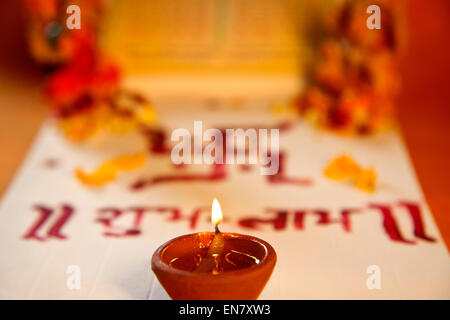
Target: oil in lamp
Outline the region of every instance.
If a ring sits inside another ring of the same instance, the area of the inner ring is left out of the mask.
[[[259,295],[268,281],[276,263],[276,253],[270,244],[258,238],[247,235],[220,232],[218,227],[222,219],[222,213],[218,200],[213,199],[211,220],[215,227],[215,232],[203,232],[185,235],[173,239],[160,246],[152,256],[152,269],[161,284],[172,299],[197,300],[213,300],[256,299]]]

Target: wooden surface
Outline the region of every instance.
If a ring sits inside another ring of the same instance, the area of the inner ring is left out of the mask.
[[[48,111],[42,99],[40,87],[42,82],[42,77],[28,56],[24,36],[24,25],[21,21],[20,1],[14,1],[0,0],[0,20],[3,24],[0,28],[0,41],[1,45],[0,56],[0,195],[2,195],[21,163],[41,123]]]
[[[448,248],[450,248],[450,93],[448,76],[450,78],[450,44],[447,33],[450,28],[450,1],[443,0],[423,1],[410,0],[408,4],[409,8],[409,49],[402,58],[401,65],[403,76],[403,92],[398,103],[398,114],[405,139],[426,198]],[[0,28],[0,43],[8,43],[7,48],[2,46],[0,56],[0,196],[4,193],[29,148],[42,121],[49,114],[42,99],[40,88],[42,78],[26,57],[24,43],[20,35],[23,28],[19,22],[19,17],[15,9],[3,10],[7,2],[0,0],[0,20],[10,28]]]
[[[403,92],[398,102],[398,116],[407,145],[423,190],[448,249],[450,249],[450,85],[450,43],[448,35],[450,28],[450,1],[445,0],[419,1],[409,1],[409,28],[408,51],[401,61]]]

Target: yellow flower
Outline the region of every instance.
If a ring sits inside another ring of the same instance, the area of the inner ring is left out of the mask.
[[[145,105],[143,105],[134,112],[135,116],[138,121],[146,125],[150,125],[155,123],[156,121],[156,114],[155,110],[151,106]]]
[[[99,186],[114,180],[116,176],[119,171],[128,171],[136,169],[143,165],[145,161],[145,154],[141,153],[136,154],[119,156],[113,159],[107,161],[101,164],[94,172],[90,173],[85,173],[82,169],[78,168],[75,170],[75,174],[79,181],[85,184],[93,186]]]
[[[360,169],[358,165],[350,156],[346,155],[342,155],[333,159],[324,170],[324,174],[329,178],[335,180],[342,180],[346,179],[353,178]]]
[[[374,192],[377,178],[375,170],[371,168],[365,169],[361,168],[350,156],[346,155],[342,155],[332,159],[327,166],[324,171],[324,175],[330,179],[340,181],[345,180],[352,181],[357,188],[363,191],[368,192]]]
[[[356,187],[361,190],[367,192],[373,192],[375,188],[376,180],[376,175],[375,170],[374,170],[370,168],[368,169],[360,170],[356,176],[354,178],[354,182]]]

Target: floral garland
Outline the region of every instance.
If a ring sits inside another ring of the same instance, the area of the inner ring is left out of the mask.
[[[51,103],[52,108],[61,128],[68,138],[74,141],[84,140],[100,130],[107,129],[117,133],[127,132],[134,129],[154,124],[156,117],[155,113],[149,101],[137,93],[125,91],[120,86],[120,68],[102,53],[98,45],[98,25],[106,3],[101,0],[84,0],[77,2],[83,14],[81,29],[69,30],[65,29],[66,9],[71,3],[64,0],[27,0],[26,10],[28,17],[28,36],[31,52],[36,61],[45,66],[50,71],[45,87],[45,94]]]
[[[345,1],[330,15],[325,16],[329,19],[324,24],[324,34],[319,40],[318,53],[319,57],[311,72],[306,90],[292,102],[292,106],[305,118],[318,127],[346,134],[368,134],[382,130],[391,125],[394,101],[400,89],[400,77],[397,69],[395,56],[398,49],[402,30],[399,17],[401,1],[390,0],[364,1]],[[375,4],[381,8],[382,17],[380,30],[371,30],[366,27],[366,7]]]
[[[323,25],[324,29],[318,43],[318,60],[313,66],[306,90],[292,101],[291,107],[302,116],[319,127],[341,133],[356,134],[368,134],[382,130],[391,125],[394,100],[400,89],[400,79],[395,60],[401,38],[399,34],[398,1],[394,0],[345,1],[330,15],[325,15],[328,19]],[[55,115],[62,130],[68,138],[74,141],[82,141],[104,128],[118,134],[138,129],[148,140],[151,148],[160,137],[160,132],[152,128],[156,120],[156,115],[150,102],[138,93],[125,91],[120,86],[120,68],[102,53],[98,45],[98,25],[105,6],[104,0],[80,0],[78,3],[83,13],[82,25],[80,30],[66,30],[63,26],[67,16],[65,11],[70,2],[65,0],[26,0],[28,21],[28,40],[33,57],[50,71],[45,88],[45,93],[51,104]],[[75,173],[80,182],[90,185],[101,185],[113,180],[119,171],[133,170],[145,162],[145,154],[123,155],[107,161],[89,174],[78,168]],[[369,192],[373,191],[376,179],[375,171],[371,168],[363,169],[348,156],[344,155],[331,161],[324,172],[327,177],[337,180],[352,180],[358,188]],[[372,4],[378,4],[383,14],[381,30],[370,30],[364,27],[367,16],[365,8]]]
[[[308,85],[304,92],[293,100],[291,106],[305,118],[319,127],[343,133],[356,134],[367,134],[379,131],[391,125],[394,101],[400,89],[400,79],[395,60],[401,38],[399,16],[402,1],[390,0],[351,0],[342,2],[333,12],[324,15],[326,19],[323,23],[317,51],[318,58],[309,75]],[[108,128],[115,132],[126,132],[137,127],[150,126],[155,122],[155,114],[149,101],[136,93],[125,92],[120,86],[120,69],[101,52],[98,46],[99,22],[105,8],[105,0],[80,0],[79,5],[83,14],[81,30],[67,30],[64,25],[67,15],[65,11],[70,2],[65,0],[27,0],[28,34],[31,51],[37,61],[51,69],[45,92],[51,103],[55,114],[60,120],[60,126],[69,138],[76,141],[83,140],[102,128]],[[369,30],[365,25],[367,17],[366,8],[374,3],[382,9],[381,30]]]

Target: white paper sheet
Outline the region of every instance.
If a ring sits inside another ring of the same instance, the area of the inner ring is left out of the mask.
[[[300,121],[280,134],[280,148],[283,153],[283,168],[285,176],[310,180],[311,184],[272,183],[254,167],[247,171],[236,165],[227,165],[225,178],[212,181],[158,183],[134,192],[130,187],[138,178],[210,172],[212,167],[204,165],[175,168],[168,155],[150,153],[146,165],[138,170],[121,175],[118,180],[101,188],[92,189],[80,184],[72,173],[75,167],[93,168],[102,161],[115,155],[143,150],[146,144],[138,138],[129,136],[114,138],[99,137],[87,145],[77,146],[68,142],[60,135],[52,122],[48,120],[43,126],[30,152],[0,204],[0,299],[164,299],[168,298],[151,271],[150,258],[156,248],[166,241],[181,234],[212,230],[208,213],[213,197],[219,198],[226,220],[221,227],[222,231],[251,234],[270,242],[277,252],[278,261],[273,274],[262,294],[260,299],[381,299],[450,298],[450,263],[449,256],[421,191],[403,143],[397,132],[389,132],[366,138],[341,137],[317,130]],[[194,120],[203,120],[206,126],[275,126],[281,121],[268,111],[268,103],[257,102],[248,109],[233,109],[223,105],[212,111],[205,111],[202,103],[157,102],[161,123],[169,134],[173,128],[182,127],[192,130]],[[378,188],[374,194],[366,194],[347,184],[330,181],[323,177],[323,169],[331,158],[344,152],[352,154],[361,164],[375,167],[379,178]],[[139,226],[140,234],[132,236],[107,236],[104,232],[121,233],[132,226],[136,214],[129,210],[113,222],[114,228],[108,228],[98,220],[102,208],[125,209],[138,206],[148,208]],[[415,243],[404,243],[391,239],[384,226],[380,210],[368,207],[371,203],[391,207],[394,220],[403,239]],[[370,265],[379,266],[381,273],[381,289],[369,290],[365,282],[371,275],[366,272]],[[53,212],[34,233],[42,240],[23,238],[43,212],[36,209],[38,205]],[[81,285],[79,290],[69,290],[67,268],[72,265],[80,267]],[[276,231],[273,224],[258,224],[254,218],[267,219],[286,210],[286,224]],[[49,236],[63,213],[63,204],[74,210],[59,231],[66,239]],[[401,201],[420,209],[420,218],[424,225],[423,234],[414,231],[413,221],[406,206]],[[318,216],[310,210],[328,210],[330,223],[317,224]],[[346,228],[340,221],[342,209],[359,209],[358,213],[348,214],[350,221]],[[181,210],[182,219],[171,221],[172,213],[161,208],[173,208]],[[197,222],[191,213],[197,208],[204,208]],[[305,212],[302,227],[299,212]],[[259,230],[249,228],[253,221]],[[424,240],[428,236],[436,241]]]

